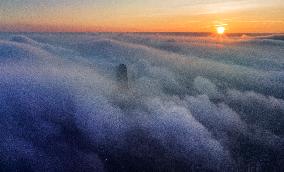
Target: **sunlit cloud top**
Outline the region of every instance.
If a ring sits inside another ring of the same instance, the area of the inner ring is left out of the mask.
[[[75,0],[51,0],[47,1],[31,0],[10,0],[8,1],[0,1],[0,31],[51,31],[72,31],[76,32],[97,31],[150,31],[154,32],[158,31],[165,32],[211,32],[216,24],[227,24],[227,28],[228,32],[284,32],[284,0],[228,0],[226,1],[218,0],[155,0],[83,0],[79,1]]]

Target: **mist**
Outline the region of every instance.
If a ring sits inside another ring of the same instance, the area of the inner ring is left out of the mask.
[[[245,35],[230,36],[223,42],[209,35],[178,34],[100,33],[77,34],[65,33],[42,33],[16,34],[0,33],[0,137],[0,171],[208,171],[283,171],[284,123],[284,48],[283,35],[267,35],[263,36]],[[117,79],[117,67],[123,63],[127,68],[127,89],[121,88]]]

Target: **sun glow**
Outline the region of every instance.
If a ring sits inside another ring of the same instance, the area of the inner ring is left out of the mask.
[[[216,29],[218,34],[221,35],[225,33],[225,27],[223,26],[218,26]]]

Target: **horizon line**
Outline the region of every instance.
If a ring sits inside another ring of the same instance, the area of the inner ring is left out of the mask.
[[[79,32],[73,31],[75,32],[67,31],[53,31],[49,32],[41,31],[0,31],[0,33],[82,33],[80,34],[89,33],[188,33],[205,34],[211,34],[216,32],[207,32],[185,31],[160,31],[156,32],[152,31],[93,31]],[[284,32],[227,32],[224,34],[284,34]]]

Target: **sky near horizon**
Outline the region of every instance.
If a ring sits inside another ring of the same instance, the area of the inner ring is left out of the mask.
[[[210,32],[214,31],[216,25],[224,24],[226,28],[227,32],[284,32],[284,0],[186,0],[92,0],[47,0],[43,1],[39,0],[6,0],[0,2],[0,31],[11,32],[17,31],[22,32],[90,32],[98,31],[147,32]]]

